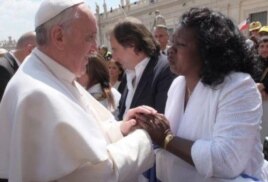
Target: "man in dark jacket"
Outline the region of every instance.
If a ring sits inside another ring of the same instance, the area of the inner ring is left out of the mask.
[[[3,57],[0,58],[0,102],[1,100],[8,82],[15,73],[21,63],[23,62],[24,58],[28,56],[36,45],[35,32],[27,32],[20,37],[17,43],[16,48],[15,50],[5,53]]]
[[[126,112],[131,108],[142,105],[147,105],[153,107],[160,113],[164,113],[167,96],[167,92],[175,76],[170,70],[169,65],[167,60],[167,56],[160,54],[160,46],[153,37],[152,33],[138,20],[134,18],[128,18],[118,23],[111,32],[110,41],[112,49],[113,59],[121,64],[125,71],[125,75],[121,83],[123,86],[123,91],[120,99],[118,117],[119,120],[123,119]],[[145,177],[151,182],[156,181],[155,170],[151,169],[145,173]]]

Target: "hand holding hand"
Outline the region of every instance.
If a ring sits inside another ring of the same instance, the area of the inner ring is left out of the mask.
[[[148,106],[143,105],[129,110],[126,115],[125,122],[124,120],[121,126],[121,131],[124,136],[125,136],[137,128],[141,128],[137,125],[136,119],[136,115],[139,114],[153,114],[157,112],[156,110]]]
[[[121,132],[123,135],[124,136],[128,135],[131,131],[135,130],[138,126],[135,124],[137,123],[135,119],[131,119],[127,121],[123,121],[120,127],[121,131]]]
[[[136,119],[135,118],[137,113],[138,114],[142,114],[140,113],[147,114],[154,114],[158,112],[153,108],[145,105],[142,106],[140,106],[135,108],[129,109],[124,120]]]
[[[162,147],[163,147],[164,141],[166,136],[170,131],[170,127],[168,123],[168,121],[163,114],[138,114],[136,117],[138,124],[139,125],[148,132],[150,136],[154,143]]]

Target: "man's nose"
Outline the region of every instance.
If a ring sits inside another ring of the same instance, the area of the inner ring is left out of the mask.
[[[97,45],[97,40],[94,40],[92,44],[92,49],[95,51],[97,51],[98,46]]]
[[[116,62],[118,62],[118,56],[117,58],[116,54],[113,53],[112,55],[112,59]]]
[[[90,54],[95,53],[96,53],[98,48],[97,43],[95,40],[90,47],[89,52]]]

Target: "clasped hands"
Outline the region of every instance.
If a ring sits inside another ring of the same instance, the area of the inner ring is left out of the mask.
[[[154,109],[148,106],[140,106],[129,110],[126,116],[126,120],[122,123],[121,128],[123,135],[126,135],[132,131],[138,128],[145,129],[148,133],[152,139],[153,143],[163,147],[165,138],[170,131],[170,127],[168,123],[168,121],[164,115],[159,113]]]

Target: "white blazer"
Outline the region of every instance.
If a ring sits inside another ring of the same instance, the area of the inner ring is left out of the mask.
[[[184,112],[185,82],[185,78],[180,76],[174,80],[169,90],[165,114],[170,123],[171,129],[174,134],[180,137],[194,141],[191,151],[191,154],[195,167],[192,166],[173,154],[161,149],[156,152],[157,157],[156,164],[158,177],[163,182],[183,181],[184,182],[202,182],[235,181],[240,174],[244,173],[250,176],[257,178],[266,182],[268,179],[268,165],[264,162],[260,137],[260,128],[262,112],[261,102],[261,98],[254,82],[248,74],[240,73],[233,73],[226,77],[225,81],[215,89],[204,85],[200,80],[188,101],[187,107]]]

